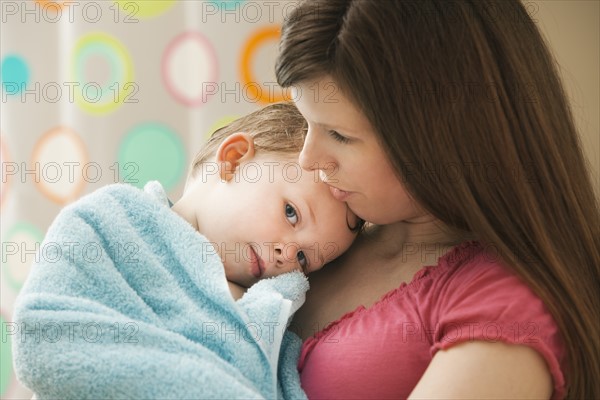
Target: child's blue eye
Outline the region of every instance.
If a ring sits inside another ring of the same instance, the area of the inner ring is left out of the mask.
[[[298,221],[298,218],[296,210],[293,206],[287,203],[285,205],[285,213],[286,217],[290,222],[292,225],[296,225]]]
[[[292,225],[296,225],[298,222],[298,217],[296,209],[287,202],[285,205],[285,214],[287,219]],[[308,267],[308,260],[306,256],[303,251],[297,251],[297,259],[300,266],[305,272]]]
[[[303,251],[298,251],[297,256],[298,261],[301,267],[304,271],[306,271],[308,264],[308,260],[305,255]]]
[[[342,143],[346,143],[350,140],[346,137],[340,134],[337,131],[331,130],[330,129],[329,134],[333,139]]]

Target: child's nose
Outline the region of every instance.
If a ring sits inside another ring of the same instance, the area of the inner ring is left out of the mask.
[[[291,265],[296,265],[298,261],[297,258],[297,254],[299,250],[299,246],[297,243],[290,242],[286,243],[280,243],[275,247],[276,267],[281,268]]]

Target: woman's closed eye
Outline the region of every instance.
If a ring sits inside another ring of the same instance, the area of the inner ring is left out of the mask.
[[[335,140],[342,143],[347,143],[350,141],[349,138],[346,137],[340,134],[336,131],[335,130],[332,130],[328,131],[329,135]]]

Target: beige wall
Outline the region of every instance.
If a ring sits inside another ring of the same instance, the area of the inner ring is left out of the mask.
[[[523,0],[530,13],[546,37],[555,56],[561,68],[563,81],[569,97],[577,126],[581,135],[582,145],[588,159],[597,195],[600,199],[600,36],[600,1],[594,0],[557,0],[531,1]]]

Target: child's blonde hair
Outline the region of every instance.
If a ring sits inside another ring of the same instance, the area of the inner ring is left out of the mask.
[[[197,154],[190,167],[186,184],[196,177],[201,165],[209,160],[214,154],[225,138],[236,132],[244,132],[253,137],[255,150],[257,154],[265,152],[287,155],[299,154],[302,149],[304,140],[307,130],[307,123],[294,104],[289,101],[272,104],[239,118],[214,132],[208,141]]]

